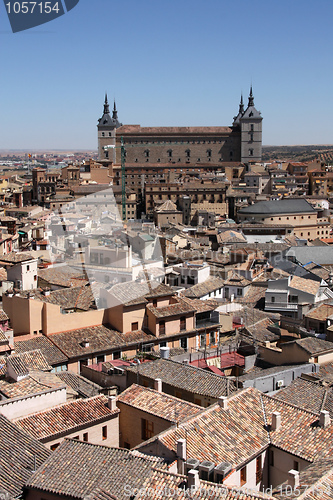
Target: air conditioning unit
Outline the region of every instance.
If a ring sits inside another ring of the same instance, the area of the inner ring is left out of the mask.
[[[194,469],[194,470],[198,469],[199,464],[200,464],[199,460],[198,460],[194,458],[188,458],[186,462],[185,463],[185,474],[187,475],[190,470]]]
[[[208,461],[204,461],[200,463],[199,468],[199,475],[202,480],[211,481],[213,481],[215,464],[212,462]]]
[[[232,465],[228,462],[222,462],[216,466],[214,470],[214,482],[220,484],[221,484],[226,476],[230,473],[232,469]]]
[[[276,386],[278,389],[284,386],[284,380],[279,380],[276,382]]]

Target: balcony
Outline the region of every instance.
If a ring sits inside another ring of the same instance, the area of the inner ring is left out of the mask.
[[[268,309],[273,310],[288,310],[297,311],[298,307],[298,304],[296,303],[280,302],[265,302],[265,309],[268,310]]]

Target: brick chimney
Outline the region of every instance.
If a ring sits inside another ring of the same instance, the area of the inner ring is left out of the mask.
[[[272,413],[272,419],[271,430],[273,431],[278,430],[281,424],[281,416],[280,412],[276,412],[278,411]]]
[[[328,411],[322,410],[320,413],[319,419],[319,423],[320,427],[325,428],[329,426],[331,422],[330,417],[330,415]]]

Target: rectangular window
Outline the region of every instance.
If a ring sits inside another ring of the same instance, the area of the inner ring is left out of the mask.
[[[88,442],[88,433],[84,433],[83,436],[83,441]]]
[[[181,317],[180,320],[180,328],[181,332],[182,330],[186,330],[186,319],[185,317]]]
[[[113,353],[113,357],[114,361],[116,359],[120,359],[121,355],[121,351],[116,351]]]
[[[257,457],[256,462],[256,484],[260,483],[262,479],[262,457],[261,455]]]
[[[160,335],[165,335],[165,321],[163,320],[159,322],[159,335],[162,336]]]
[[[210,333],[210,344],[215,344],[215,332],[213,331],[211,332]]]
[[[180,340],[180,347],[184,349],[185,350],[187,350],[187,337],[182,337]]]
[[[141,438],[144,440],[150,439],[154,434],[154,423],[149,421],[145,419],[141,419]]]
[[[131,325],[131,331],[135,331],[139,329],[138,324],[138,322],[133,322]]]
[[[102,429],[102,439],[105,440],[107,439],[107,426],[103,426]]]
[[[96,362],[99,363],[104,362],[105,360],[105,355],[98,355],[96,358]]]
[[[245,466],[241,469],[240,474],[240,485],[242,486],[246,483],[247,479],[246,474],[246,466]]]
[[[242,288],[237,288],[237,296],[242,296]]]
[[[293,469],[297,471],[299,471],[299,462],[295,460],[294,462]]]

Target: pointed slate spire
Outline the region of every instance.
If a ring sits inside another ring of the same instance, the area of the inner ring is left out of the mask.
[[[248,107],[253,107],[254,105],[254,99],[253,94],[252,85],[251,83],[250,93],[248,103]]]
[[[116,106],[115,100],[114,99],[114,104],[112,117],[113,119],[118,120],[118,116]]]
[[[244,112],[243,96],[243,94],[241,94],[241,98],[239,108],[239,113],[243,114]]]
[[[104,111],[104,114],[108,114],[110,113],[108,99],[107,97],[107,93],[105,93]]]

